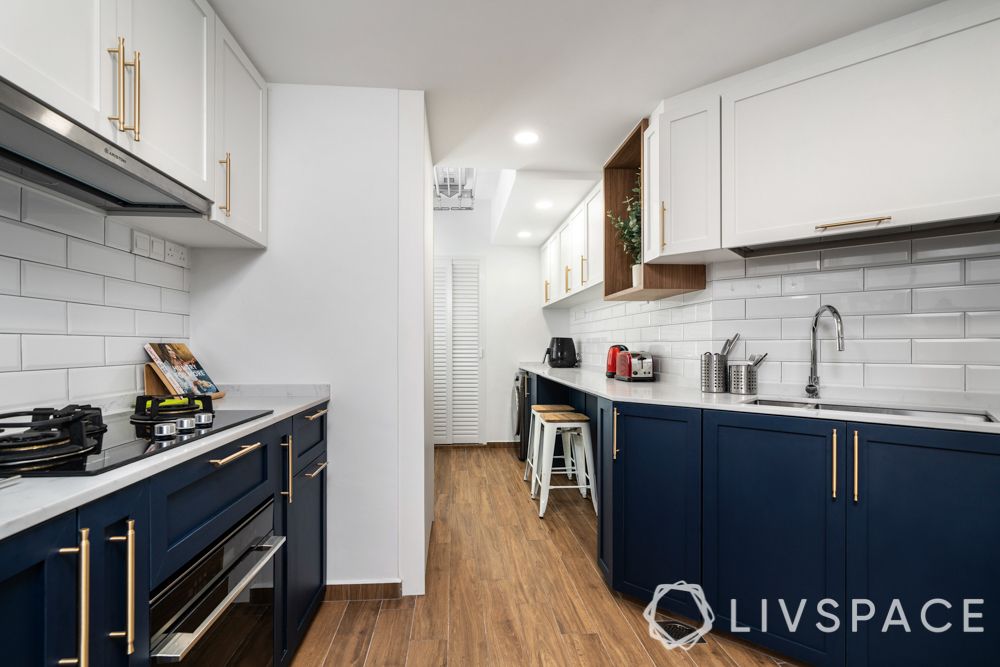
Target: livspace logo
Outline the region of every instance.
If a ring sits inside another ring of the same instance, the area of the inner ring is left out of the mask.
[[[909,615],[899,599],[892,599],[884,614],[877,614],[876,603],[864,598],[850,600],[850,631],[854,633],[871,628],[868,624],[874,622],[877,631],[912,633],[914,621],[929,633],[944,633],[958,627],[960,621],[962,633],[984,633],[983,614],[979,609],[984,603],[983,599],[976,598],[964,599],[957,605],[945,599],[935,598],[926,601],[916,609],[911,609]],[[713,629],[715,615],[699,585],[680,581],[673,584],[662,584],[656,588],[653,598],[642,614],[648,623],[649,635],[669,649],[680,648],[688,651]],[[661,627],[656,618],[658,603],[670,590],[689,593],[702,617],[702,625],[683,637],[674,638]],[[776,609],[780,614],[779,621],[793,634],[803,627],[803,618],[809,602],[804,598],[793,604],[779,598],[775,603],[765,598],[760,601],[759,625],[752,628],[739,622],[738,600],[730,599],[730,633],[746,633],[756,628],[765,633],[769,630],[769,613]],[[840,604],[834,599],[826,598],[816,602],[815,611],[823,620],[815,622],[815,627],[823,633],[833,633],[841,630]]]

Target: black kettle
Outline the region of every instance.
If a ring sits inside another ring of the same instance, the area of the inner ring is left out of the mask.
[[[548,366],[555,368],[571,368],[577,366],[577,359],[575,345],[573,339],[568,337],[553,337],[543,357],[543,363],[548,357]]]

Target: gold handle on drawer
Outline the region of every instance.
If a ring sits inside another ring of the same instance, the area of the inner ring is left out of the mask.
[[[580,276],[581,284],[586,284],[587,280],[585,277],[585,265],[588,260],[584,255],[580,255]]]
[[[107,48],[108,54],[113,54],[116,58],[116,74],[117,82],[116,97],[117,111],[116,115],[108,117],[108,120],[112,121],[116,124],[119,131],[125,131],[125,113],[124,109],[125,105],[125,85],[124,81],[125,71],[125,41],[124,37],[118,37],[118,43],[116,48]]]
[[[837,429],[833,429],[832,434],[832,498],[836,500],[837,494],[837,440],[838,434]]]
[[[282,491],[280,495],[287,497],[289,505],[293,503],[293,481],[294,477],[293,472],[294,463],[293,440],[293,436],[287,436],[285,441],[281,445],[286,448],[287,458],[287,483],[288,487],[287,491]]]
[[[80,528],[79,533],[79,546],[58,549],[60,554],[79,554],[79,656],[75,658],[58,659],[57,665],[77,665],[81,667],[89,667],[90,601],[90,544],[88,528]]]
[[[618,417],[619,413],[617,407],[613,411],[613,460],[617,460],[618,450],[617,439]]]
[[[132,131],[134,140],[139,143],[140,139],[141,105],[141,53],[138,51],[134,51],[133,60],[123,63],[127,67],[132,67],[134,72],[133,111],[133,125],[122,127],[126,131]]]
[[[824,224],[815,226],[815,231],[824,231],[835,228],[864,224],[875,223],[877,224],[885,221],[889,221],[893,218],[890,216],[882,216],[878,217],[875,217]]]
[[[564,271],[564,278],[565,292],[569,293],[571,290],[570,284],[570,280],[569,275],[570,277],[571,267],[568,265],[566,265]]]
[[[853,451],[853,484],[854,488],[853,499],[854,503],[858,503],[859,499],[859,486],[858,482],[859,472],[859,463],[858,459],[859,455],[859,442],[858,431],[854,430]]]
[[[113,536],[109,538],[109,542],[126,542],[126,631],[109,632],[110,637],[123,637],[127,640],[126,655],[132,655],[134,651],[135,621],[135,583],[136,579],[135,542],[135,521],[130,518],[127,522],[127,531],[125,536]]]
[[[222,467],[247,455],[253,451],[262,447],[264,443],[260,442],[249,445],[244,445],[238,450],[232,454],[221,459],[212,459],[208,461],[217,467]]]
[[[666,247],[667,243],[665,232],[665,217],[667,210],[666,206],[665,201],[661,201],[659,216],[660,226],[661,240],[661,248]]]
[[[219,209],[225,211],[226,217],[230,217],[232,212],[231,199],[231,153],[226,151],[226,157],[222,160],[218,160],[219,164],[225,166],[225,204]]]
[[[315,413],[307,416],[304,418],[310,421],[313,421],[324,415],[328,413],[328,409],[321,409]]]
[[[316,477],[328,466],[328,462],[324,462],[319,464],[315,470],[310,473],[306,473],[306,477],[311,479]]]
[[[549,295],[550,283],[547,279],[544,282],[544,300],[546,303],[549,301],[550,297]]]

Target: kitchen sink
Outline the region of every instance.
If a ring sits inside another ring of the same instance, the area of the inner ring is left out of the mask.
[[[794,408],[808,410],[852,412],[891,415],[904,416],[923,419],[955,421],[973,423],[992,423],[998,421],[993,415],[986,411],[955,409],[945,409],[935,410],[847,404],[831,402],[818,402],[787,400],[763,399],[747,401],[746,405],[753,405]]]

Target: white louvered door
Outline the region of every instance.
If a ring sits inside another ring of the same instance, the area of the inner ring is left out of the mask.
[[[434,268],[434,341],[433,386],[434,396],[433,433],[435,443],[460,444],[481,442],[481,430],[483,402],[483,378],[481,332],[482,326],[481,281],[480,264],[478,259],[437,259]]]

